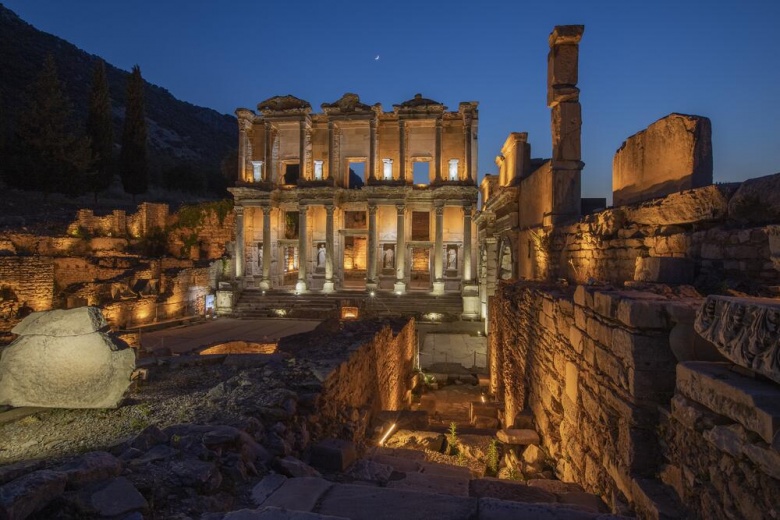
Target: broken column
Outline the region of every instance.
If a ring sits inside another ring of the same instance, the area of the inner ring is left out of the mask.
[[[74,309],[32,313],[11,330],[20,336],[1,352],[0,359],[0,405],[64,408],[108,408],[117,406],[130,383],[130,377],[135,367],[135,354],[132,349],[106,334],[107,324],[100,310],[95,307],[82,307]]]
[[[578,59],[579,45],[584,29],[583,25],[555,26],[549,37],[547,105],[551,108],[552,158],[551,162],[552,176],[552,210],[545,218],[545,225],[553,225],[573,220],[580,216],[581,184],[581,171],[584,165],[581,159],[581,106],[579,102],[578,75]]]

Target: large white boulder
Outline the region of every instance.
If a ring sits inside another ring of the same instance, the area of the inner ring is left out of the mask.
[[[52,311],[48,313],[35,313],[27,317],[14,330],[22,335],[0,353],[0,403],[17,407],[26,406],[61,408],[105,408],[116,407],[130,384],[130,378],[135,366],[135,354],[132,349],[115,341],[106,333],[97,331],[105,322],[99,310],[92,308],[82,308],[65,311]]]

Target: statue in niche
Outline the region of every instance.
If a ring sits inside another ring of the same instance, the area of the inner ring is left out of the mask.
[[[506,280],[510,279],[512,276],[512,264],[511,251],[509,245],[504,245],[502,249],[500,270],[501,274],[501,279]]]
[[[447,270],[457,270],[457,251],[455,247],[449,247],[447,253]]]
[[[458,167],[459,159],[451,159],[449,162],[448,180],[453,181],[458,180]]]
[[[322,180],[323,178],[323,161],[321,160],[315,160],[314,163],[314,179],[317,180]]]
[[[317,256],[317,267],[325,268],[326,253],[326,249],[324,244],[320,244],[318,249]]]
[[[383,269],[392,269],[394,266],[394,252],[392,244],[385,247],[383,255]]]
[[[383,161],[383,180],[392,180],[393,176],[393,171],[392,173],[393,165],[393,159],[386,158],[381,161]]]
[[[258,242],[257,247],[257,264],[259,268],[262,268],[263,264],[263,244]]]

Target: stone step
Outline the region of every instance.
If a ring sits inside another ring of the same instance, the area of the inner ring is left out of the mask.
[[[396,520],[400,518],[411,520],[447,519],[452,520],[549,520],[582,520],[614,518],[619,517],[598,513],[581,506],[556,503],[528,503],[507,501],[486,496],[476,497],[428,492],[420,489],[433,485],[430,479],[417,481],[418,489],[407,489],[403,487],[377,487],[362,485],[332,483],[324,479],[312,477],[288,478],[278,485],[279,476],[271,475],[265,478],[275,479],[272,486],[257,484],[272,492],[253,494],[259,507],[269,506],[308,513],[361,520]],[[445,485],[445,477],[439,477],[440,486]]]

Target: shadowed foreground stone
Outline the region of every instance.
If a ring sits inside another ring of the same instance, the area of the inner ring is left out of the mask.
[[[100,310],[94,307],[83,307],[74,309],[32,313],[21,322],[12,331],[20,336],[0,354],[0,403],[18,407],[29,406],[56,408],[108,408],[117,406],[129,385],[132,372],[135,367],[135,353],[130,347],[116,342],[107,334],[100,332],[107,325]]]
[[[0,518],[6,519],[22,519],[43,508],[53,499],[61,495],[65,489],[67,478],[66,474],[59,472],[47,470],[40,470],[26,475],[0,487]]]

